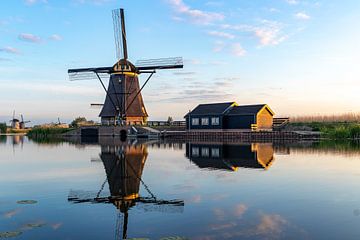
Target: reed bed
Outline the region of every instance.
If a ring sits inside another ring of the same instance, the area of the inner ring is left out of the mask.
[[[47,128],[39,127],[35,127],[28,132],[27,136],[31,137],[32,138],[45,138],[51,136],[59,136],[66,132],[67,132],[73,129],[66,128],[52,127]]]
[[[346,113],[342,114],[324,115],[317,115],[299,116],[295,116],[290,118],[291,123],[311,123],[315,122],[324,123],[333,123],[337,122],[356,123],[360,123],[360,113]]]

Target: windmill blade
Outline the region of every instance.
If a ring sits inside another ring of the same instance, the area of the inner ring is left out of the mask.
[[[146,211],[168,212],[172,213],[176,213],[183,212],[184,205],[184,201],[176,199],[174,200],[163,200],[155,199],[151,197],[147,198],[148,197],[141,197],[133,200],[138,204],[140,204],[140,208]],[[97,196],[98,193],[90,191],[74,190],[70,190],[68,197],[68,201],[77,204],[82,203],[101,204],[106,204],[113,203],[117,201],[121,201],[125,199],[119,197],[111,196],[107,196],[106,193],[101,193],[101,195]]]
[[[69,79],[70,81],[89,80],[98,80],[96,73],[98,74],[100,78],[109,78],[110,75],[112,71],[112,67],[102,67],[98,68],[87,68],[73,69],[69,69],[68,71]]]
[[[147,70],[164,69],[170,69],[183,68],[183,61],[182,57],[173,57],[171,58],[164,58],[152,59],[142,60],[138,60],[135,65],[139,71]]]
[[[125,27],[125,23],[124,10],[122,9],[114,9],[112,12],[113,21],[114,33],[116,52],[116,56],[118,60],[123,59],[127,60],[126,59],[128,58],[127,49],[126,32]]]

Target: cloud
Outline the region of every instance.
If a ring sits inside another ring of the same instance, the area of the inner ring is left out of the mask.
[[[235,37],[235,35],[228,33],[220,31],[210,31],[207,33],[211,36],[220,37],[218,38],[234,39]]]
[[[19,39],[20,40],[28,42],[37,43],[43,42],[41,41],[43,40],[39,37],[35,35],[27,33],[21,33],[21,35],[20,33],[18,37]]]
[[[50,36],[50,39],[54,41],[59,41],[63,40],[62,36],[61,36],[57,34],[54,34]]]
[[[114,1],[112,0],[75,0],[76,3],[83,4],[90,3],[96,5],[101,5]]]
[[[261,47],[262,46],[277,45],[283,41],[288,37],[282,33],[282,28],[283,28],[282,24],[278,23],[279,22],[272,21],[262,20],[263,26],[259,27],[255,27],[253,31],[254,31],[255,36],[259,39]]]
[[[184,3],[183,0],[168,0],[168,1],[172,6],[177,13],[181,15],[182,15],[190,20],[190,22],[201,25],[207,25],[213,22],[222,20],[226,17],[223,14],[214,12],[208,12],[197,9],[193,9]]]
[[[213,49],[213,52],[220,52],[225,48],[226,44],[222,41],[217,41],[216,40],[215,45]]]
[[[307,14],[303,12],[299,12],[295,14],[294,17],[301,20],[309,20],[311,17]]]
[[[16,48],[7,46],[8,47],[0,48],[0,52],[4,52],[14,54],[21,54],[20,50]]]
[[[275,214],[262,214],[260,221],[261,222],[257,225],[256,230],[257,234],[277,234],[281,233],[285,225],[289,224],[288,223],[284,218],[279,215]]]
[[[234,211],[234,215],[237,217],[242,217],[242,215],[246,212],[247,208],[247,206],[243,204],[238,204],[237,206],[236,204]]]
[[[4,58],[0,57],[0,62],[7,62],[12,60],[8,58]]]
[[[291,5],[296,5],[300,2],[297,0],[286,0],[287,3]]]
[[[242,48],[242,47],[240,43],[236,43],[232,45],[231,52],[234,55],[240,57],[245,55],[246,54],[246,50]]]
[[[215,208],[211,211],[213,211],[213,213],[215,216],[217,220],[223,220],[225,218],[226,214],[224,210],[219,208]]]
[[[28,5],[32,5],[38,3],[47,3],[47,0],[25,0],[25,4]]]
[[[202,195],[195,195],[191,197],[189,201],[191,203],[200,203],[202,199],[201,196]]]
[[[173,72],[174,75],[194,75],[197,73],[195,72]]]
[[[6,218],[11,218],[21,212],[21,209],[14,209],[14,210],[6,212],[5,212],[3,216]]]
[[[229,29],[238,31],[243,32],[248,32],[252,33],[257,37],[259,41],[261,46],[277,45],[278,44],[285,40],[288,36],[283,33],[283,24],[277,21],[261,20],[257,25],[237,24],[239,25],[224,24],[219,26],[223,29]]]

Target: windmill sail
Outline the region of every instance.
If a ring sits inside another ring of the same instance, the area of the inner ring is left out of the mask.
[[[127,49],[126,35],[125,24],[124,10],[122,9],[116,9],[112,11],[113,22],[114,32],[115,43],[117,59],[119,60],[122,59],[126,59],[128,58]]]
[[[172,69],[179,68],[183,68],[183,61],[182,57],[174,57],[170,58],[164,58],[152,59],[142,60],[138,60],[135,65],[139,71],[144,70],[166,69]]]

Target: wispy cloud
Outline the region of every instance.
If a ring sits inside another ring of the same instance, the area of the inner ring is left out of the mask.
[[[115,1],[113,0],[73,0],[77,3],[81,4],[90,3],[96,5],[101,5],[111,2]]]
[[[195,72],[173,72],[174,75],[194,75],[197,73]]]
[[[28,5],[32,5],[38,3],[47,3],[47,0],[25,0],[25,4]]]
[[[309,20],[311,17],[307,14],[303,12],[299,12],[294,15],[295,17],[296,18],[302,20]]]
[[[300,2],[297,0],[286,0],[287,3],[291,5],[296,5]]]
[[[216,52],[220,52],[225,48],[226,44],[222,41],[216,41],[214,44],[214,46],[213,51]]]
[[[6,62],[11,61],[11,59],[5,58],[0,57],[0,62]]]
[[[20,35],[19,33],[18,39],[24,41],[34,43],[41,43],[42,41],[42,39],[40,37],[33,34],[27,33],[21,33]]]
[[[233,212],[235,216],[240,218],[241,217],[242,217],[244,213],[245,213],[248,208],[245,204],[237,204],[235,207]]]
[[[231,53],[236,56],[240,57],[245,55],[246,54],[246,50],[242,47],[240,43],[234,43],[233,45],[232,43]]]
[[[190,22],[201,25],[207,25],[213,22],[222,20],[226,17],[223,14],[215,12],[209,12],[198,9],[194,9],[184,3],[183,0],[168,0],[168,1],[177,13],[189,19]]]
[[[259,41],[261,46],[277,45],[286,39],[287,39],[287,35],[283,33],[283,29],[284,27],[282,23],[275,21],[265,20],[261,20],[258,24],[254,25],[240,24],[237,25],[225,24],[219,26],[223,29],[226,29],[233,30],[241,32],[250,32],[254,34],[255,36]]]
[[[50,36],[49,39],[55,41],[59,41],[63,40],[63,37],[57,34],[54,34]]]
[[[220,31],[210,31],[207,33],[211,36],[220,37],[218,38],[234,39],[235,37],[235,35],[228,33]]]
[[[4,52],[12,54],[21,54],[21,51],[19,49],[12,47],[8,46],[6,47],[0,48],[0,52]]]

